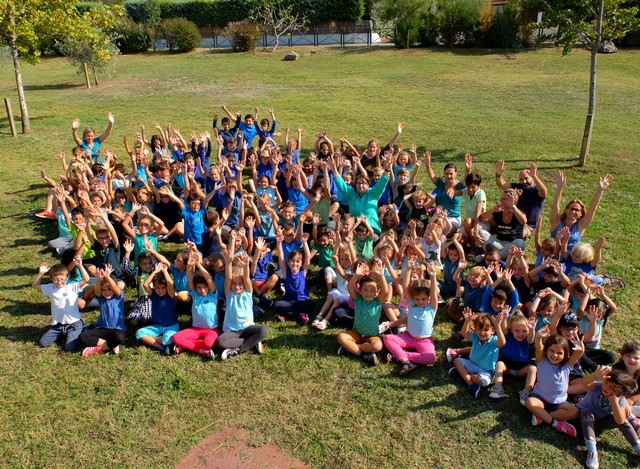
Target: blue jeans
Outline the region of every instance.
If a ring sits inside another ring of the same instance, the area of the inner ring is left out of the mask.
[[[79,337],[83,329],[84,324],[82,320],[79,320],[71,324],[54,324],[41,338],[38,344],[42,347],[47,347],[64,337],[65,339],[65,350],[72,351],[76,349],[79,343]]]

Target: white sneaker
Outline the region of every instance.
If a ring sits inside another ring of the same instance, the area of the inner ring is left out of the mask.
[[[238,348],[235,348],[231,349],[226,349],[222,352],[221,356],[221,360],[233,359],[234,358],[238,356],[240,352]]]
[[[506,397],[506,395],[502,386],[500,385],[495,385],[492,391],[489,395],[490,398],[498,399],[501,398]]]

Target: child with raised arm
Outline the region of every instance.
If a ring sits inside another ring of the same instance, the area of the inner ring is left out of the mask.
[[[525,406],[532,414],[532,426],[538,426],[543,422],[548,424],[558,431],[574,437],[577,435],[575,427],[567,422],[579,416],[579,409],[567,401],[568,394],[569,376],[572,367],[578,363],[584,350],[582,342],[576,340],[573,344],[573,353],[570,349],[568,340],[558,334],[551,335],[549,327],[545,326],[537,332],[535,339],[535,348],[537,367],[537,381],[532,394],[525,402]],[[546,339],[544,345],[542,339]]]
[[[576,405],[580,411],[580,420],[587,450],[587,455],[585,466],[590,469],[597,469],[599,465],[596,443],[596,426],[599,431],[606,429],[619,428],[622,433],[633,448],[636,454],[640,456],[640,444],[636,431],[631,424],[627,421],[630,405],[627,399],[633,396],[638,390],[636,381],[632,375],[620,370],[616,370],[603,366],[598,366],[595,372],[584,380],[584,384],[589,390],[583,399]]]
[[[148,346],[158,349],[162,354],[169,355],[180,353],[181,349],[173,343],[173,335],[180,330],[176,314],[174,301],[175,293],[173,281],[165,263],[157,263],[153,275],[149,275],[142,286],[151,299],[151,324],[138,330],[136,334],[136,339]]]
[[[278,318],[279,321],[285,321],[287,317],[297,317],[304,326],[309,322],[309,315],[314,313],[315,308],[315,302],[311,300],[308,292],[306,276],[310,265],[310,261],[311,257],[309,247],[307,242],[309,235],[305,233],[302,238],[303,253],[297,250],[291,251],[285,259],[282,245],[284,238],[283,233],[278,233],[276,238],[278,259],[279,265],[284,277],[283,283],[285,288],[285,294],[282,300],[275,301],[274,306],[279,313]]]
[[[223,117],[220,122],[221,122],[222,128],[217,127],[217,122],[219,118],[219,114],[216,113],[213,118],[212,126],[215,133],[221,136],[223,140],[225,145],[230,138],[235,138],[236,134],[239,129],[241,121],[241,115],[239,111],[236,111],[236,116],[234,122],[234,127],[230,126],[231,120],[227,117]]]
[[[453,377],[459,377],[463,379],[473,397],[479,399],[482,388],[488,386],[491,382],[494,374],[500,348],[505,345],[506,341],[501,324],[507,317],[507,309],[494,316],[487,314],[478,314],[474,316],[471,308],[465,308],[463,312],[465,322],[461,332],[464,338],[470,340],[472,344],[469,359],[458,357],[453,360],[454,367],[449,370],[449,375]],[[475,330],[470,332],[472,322]]]
[[[433,364],[436,358],[434,341],[432,337],[433,333],[433,326],[438,304],[438,289],[435,266],[428,264],[427,269],[429,281],[423,280],[411,283],[410,275],[406,274],[403,294],[408,300],[408,314],[396,320],[389,323],[389,327],[397,327],[406,326],[406,331],[396,335],[389,334],[384,337],[384,344],[401,366],[400,375],[404,375],[416,369],[418,364],[427,365]],[[416,350],[410,353],[409,350]]]
[[[97,163],[102,163],[102,159],[100,155],[101,144],[107,139],[113,129],[115,120],[113,115],[110,111],[107,116],[109,122],[107,127],[103,134],[96,138],[94,129],[89,127],[84,130],[82,136],[82,140],[78,135],[78,129],[80,125],[80,118],[74,118],[72,122],[72,136],[77,146],[81,147],[90,153],[92,160]]]
[[[218,347],[222,349],[221,360],[232,359],[245,352],[254,349],[260,354],[264,353],[264,347],[262,342],[269,332],[266,326],[254,323],[252,295],[253,289],[250,277],[249,255],[244,251],[241,256],[235,258],[235,267],[233,251],[227,249],[224,253],[225,264],[225,272],[224,289],[226,297],[226,309],[223,326],[223,331],[218,340]]]
[[[110,264],[106,264],[103,269],[98,269],[95,276],[94,291],[99,307],[99,315],[95,328],[80,333],[80,340],[86,347],[82,353],[82,357],[87,357],[94,354],[102,354],[108,351],[118,355],[120,346],[126,339],[126,328],[124,318],[124,291],[113,276],[113,269]]]
[[[77,348],[80,335],[84,326],[78,306],[78,299],[81,295],[82,289],[89,281],[89,275],[82,264],[82,259],[78,256],[74,256],[74,262],[82,276],[80,282],[67,283],[68,269],[64,264],[57,264],[51,267],[44,263],[40,265],[37,275],[32,282],[32,287],[39,290],[51,300],[52,325],[40,339],[38,344],[42,347],[46,347],[63,338],[65,339],[65,350],[72,351]],[[41,277],[48,272],[52,283],[44,285],[41,284]]]
[[[355,273],[349,281],[348,286],[349,293],[355,304],[355,317],[353,329],[340,333],[337,338],[340,345],[337,355],[342,355],[345,351],[359,357],[365,363],[370,366],[378,365],[378,359],[376,354],[382,350],[383,342],[379,335],[379,326],[383,303],[380,298],[386,298],[389,292],[389,288],[383,273],[383,267],[380,259],[373,259],[372,275],[365,275],[365,270],[362,263],[357,264]],[[360,286],[359,293],[355,287],[357,282]]]
[[[495,383],[489,397],[494,398],[500,398],[505,397],[503,386],[504,373],[509,373],[516,377],[526,377],[524,389],[519,393],[520,404],[525,405],[526,400],[531,394],[535,382],[537,369],[529,360],[531,347],[534,341],[536,329],[536,321],[535,317],[527,319],[523,314],[516,314],[507,324],[503,323],[502,326],[506,333],[506,342],[500,351],[499,360],[496,365]]]
[[[178,331],[173,336],[173,342],[179,347],[212,359],[216,357],[212,349],[219,335],[217,308],[218,296],[216,287],[211,276],[201,263],[198,253],[192,249],[188,255],[187,267],[186,271],[189,293],[192,300],[192,327]]]

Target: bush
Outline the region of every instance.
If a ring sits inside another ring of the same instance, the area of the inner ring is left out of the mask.
[[[511,0],[504,5],[503,11],[498,13],[494,18],[492,23],[481,39],[481,44],[487,47],[504,48],[515,48],[521,46],[518,38],[521,24],[520,11],[518,4],[515,0]]]
[[[122,54],[131,53],[144,52],[148,50],[151,45],[151,38],[145,26],[134,22],[129,19],[127,19],[121,23],[116,30],[118,37],[116,41],[116,44]]]
[[[440,33],[440,37],[445,46],[450,47],[457,45],[469,46],[473,44],[476,31],[479,26],[479,22],[480,4],[479,0],[440,0],[438,3],[437,13],[438,17],[438,28]]]
[[[238,52],[254,51],[257,42],[261,35],[258,26],[254,23],[252,23],[247,20],[229,23],[225,29],[223,34],[232,37],[232,50]]]
[[[86,2],[79,2],[75,4],[75,7],[79,14],[82,14],[88,11],[101,8],[104,5],[100,2],[92,2],[88,1]]]
[[[167,42],[170,51],[176,50],[180,52],[188,52],[200,46],[201,40],[201,35],[195,23],[183,18],[163,20],[161,24],[161,30]]]
[[[421,45],[426,47],[430,46],[434,46],[438,44],[438,19],[436,13],[430,10],[422,16],[422,23],[418,30],[418,41]]]

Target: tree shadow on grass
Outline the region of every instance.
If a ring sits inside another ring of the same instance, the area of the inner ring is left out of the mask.
[[[10,314],[12,316],[17,317],[29,315],[38,315],[51,316],[51,308],[49,303],[35,303],[24,301],[9,301],[7,305],[0,309],[0,311]]]
[[[58,83],[56,84],[30,85],[25,85],[24,87],[25,91],[41,91],[60,90],[80,88],[84,88],[87,86],[83,83]]]

